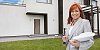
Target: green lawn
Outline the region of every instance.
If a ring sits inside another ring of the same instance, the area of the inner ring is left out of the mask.
[[[100,38],[96,39],[95,38],[94,45],[88,50],[100,50]]]
[[[0,43],[0,50],[65,50],[65,48],[63,44],[62,45],[62,41],[63,40],[59,39],[55,38],[57,39],[50,39],[36,40],[30,40],[20,41],[10,42],[6,42]]]
[[[0,50],[66,50],[66,46],[62,44],[62,40],[58,38],[54,38],[56,39],[49,39],[35,40],[29,40],[21,41],[7,42],[0,42]],[[95,42],[94,45],[88,50],[100,50],[100,38],[96,39],[95,38]]]

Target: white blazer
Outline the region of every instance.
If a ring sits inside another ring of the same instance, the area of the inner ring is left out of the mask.
[[[67,25],[66,33],[65,33],[68,37],[70,40],[74,37],[80,35],[81,33],[88,32],[92,32],[91,29],[90,23],[89,20],[83,19],[81,18],[80,17],[74,25],[72,30],[71,31],[70,35],[68,35],[69,33],[70,25]],[[66,42],[67,46],[67,49],[65,50],[87,50],[92,46],[93,42],[93,37],[92,37],[89,39],[91,40],[85,41],[80,42],[80,46],[79,49],[78,49],[74,47],[69,47],[72,46],[68,43],[70,42]]]

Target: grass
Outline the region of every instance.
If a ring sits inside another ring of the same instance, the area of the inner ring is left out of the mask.
[[[100,38],[96,38],[98,39],[95,39],[94,44],[89,50],[100,50]]]
[[[20,41],[10,42],[6,42],[0,43],[0,50],[65,50],[65,46],[62,44],[62,40],[57,38],[53,39],[49,39],[37,40],[30,40]]]
[[[53,39],[49,39],[35,40],[29,40],[21,41],[7,42],[0,42],[0,50],[66,50],[66,46],[62,44],[62,40],[59,38],[55,38]],[[94,45],[88,50],[100,50],[100,38],[96,39],[95,38],[95,42]]]

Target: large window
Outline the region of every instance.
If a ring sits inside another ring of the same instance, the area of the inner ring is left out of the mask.
[[[16,4],[17,5],[21,3],[21,0],[0,0],[0,3],[3,4]]]
[[[36,2],[40,3],[44,3],[51,4],[52,2],[52,0],[36,0]]]

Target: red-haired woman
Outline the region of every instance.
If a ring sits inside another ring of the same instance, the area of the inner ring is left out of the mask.
[[[92,32],[91,29],[90,23],[89,20],[84,19],[83,12],[80,5],[76,3],[75,3],[72,5],[71,6],[69,10],[69,15],[68,19],[67,28],[65,35],[65,36],[62,37],[63,41],[66,42],[67,46],[66,50],[87,50],[92,46],[93,42],[93,37],[88,37],[88,40],[78,41],[80,40],[73,39],[73,37],[78,36],[83,33],[88,32]]]

